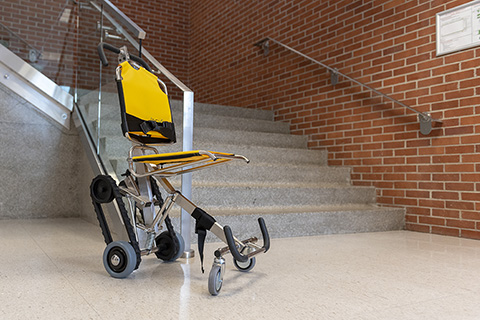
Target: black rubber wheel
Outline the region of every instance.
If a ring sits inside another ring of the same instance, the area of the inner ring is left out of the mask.
[[[251,258],[245,262],[240,262],[235,259],[233,259],[234,264],[236,268],[240,271],[245,272],[247,272],[253,269],[256,263],[256,259],[257,258],[253,257]]]
[[[169,231],[165,231],[155,238],[156,245],[159,250],[155,252],[156,256],[160,259],[168,262],[172,262],[178,259],[182,254],[185,248],[185,244],[183,238],[179,233],[175,232],[176,236],[173,240]]]
[[[95,177],[92,182],[90,188],[92,198],[98,203],[108,203],[112,202],[114,198],[114,194],[113,189],[111,184],[113,180],[108,176],[104,175],[100,175]]]
[[[112,277],[117,278],[124,278],[131,274],[134,270],[136,266],[137,262],[136,254],[134,249],[131,244],[125,241],[114,241],[109,244],[106,248],[104,252],[103,259],[104,266],[106,270]]]
[[[222,287],[223,283],[223,277],[221,269],[221,267],[217,265],[214,265],[211,270],[209,274],[208,284],[208,288],[211,295],[216,296],[218,295]]]

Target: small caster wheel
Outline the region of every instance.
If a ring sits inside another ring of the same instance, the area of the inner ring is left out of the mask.
[[[99,175],[94,178],[92,182],[90,187],[91,197],[98,203],[110,203],[114,198],[114,194],[113,189],[111,183],[113,181],[110,176],[106,175]]]
[[[218,295],[222,287],[223,281],[223,275],[221,266],[217,265],[214,265],[211,270],[209,275],[208,286],[209,291],[211,295],[216,296]]]
[[[253,257],[244,262],[240,262],[235,259],[233,259],[234,264],[236,268],[240,271],[245,272],[247,272],[253,269],[256,263],[256,259],[257,258]]]
[[[112,277],[117,278],[124,278],[133,272],[136,266],[137,260],[135,251],[131,244],[125,241],[114,241],[107,245],[103,255],[103,263],[106,270]]]
[[[185,249],[185,243],[183,237],[177,232],[175,232],[176,237],[177,238],[173,239],[168,231],[165,231],[155,238],[156,245],[159,250],[155,253],[158,259],[163,260],[167,262],[172,262],[177,260],[183,253]]]

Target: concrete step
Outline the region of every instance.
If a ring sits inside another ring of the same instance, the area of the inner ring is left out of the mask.
[[[118,103],[118,97],[116,85],[116,81],[113,81],[107,85],[102,85],[102,90],[101,99],[102,103],[110,104],[114,103]],[[78,95],[78,104],[83,105],[94,103],[98,104],[99,94],[99,90],[81,90],[80,88]]]
[[[300,184],[287,186],[279,184],[273,184],[267,187],[263,184],[247,183],[243,185],[239,183],[221,185],[217,183],[208,184],[204,181],[196,180],[192,188],[192,199],[198,206],[206,208],[210,206],[235,208],[241,211],[243,209],[267,207],[280,205],[291,206],[299,205],[303,206],[351,204],[375,204],[376,200],[375,189],[371,187],[363,187],[339,185],[335,184],[328,185],[324,184],[316,186]]]
[[[201,113],[241,118],[246,118],[273,121],[273,112],[271,111],[220,105],[195,102],[194,105],[194,114]],[[109,91],[103,91],[101,96],[102,106],[102,110],[108,110],[108,108],[116,108],[119,104],[119,100],[114,83],[104,86]],[[91,91],[79,97],[79,104],[83,106],[91,104],[94,108],[98,103],[99,96],[98,91]],[[174,100],[170,100],[170,104],[172,111],[182,112],[183,108],[183,101],[179,100]]]
[[[274,116],[272,111],[253,109],[237,107],[220,105],[212,104],[208,104],[195,102],[194,107],[194,114],[200,113],[213,115],[233,117],[236,118],[243,118],[263,120],[272,121],[273,123]],[[183,102],[176,100],[171,100],[170,103],[172,111],[183,111]]]
[[[200,149],[196,146],[200,144],[205,145],[207,144],[211,146],[228,144],[233,145],[256,146],[275,148],[288,148],[293,149],[292,152],[297,149],[306,149],[307,145],[307,138],[303,136],[298,136],[285,134],[256,132],[248,132],[229,130],[206,128],[196,128],[194,132],[194,149]],[[125,154],[130,147],[131,143],[126,139],[120,135],[113,137],[107,137],[104,139],[107,153],[112,156]],[[182,141],[182,135],[177,135],[177,141]],[[217,149],[212,151],[222,151]],[[182,148],[176,148],[177,151]]]
[[[286,127],[288,128],[288,125],[283,123],[273,121],[273,111],[252,109],[228,106],[199,103],[194,103],[194,118],[202,116],[208,121],[208,117],[216,116],[228,118],[243,119],[256,120],[269,122],[271,126]],[[117,95],[107,94],[103,94],[102,97],[101,111],[102,119],[120,119],[120,109]],[[91,121],[96,120],[98,113],[98,93],[90,95],[88,99],[84,98],[80,103],[83,109],[81,109],[86,111],[85,118]],[[176,124],[180,125],[183,118],[183,101],[173,100],[171,102],[171,106],[173,118]],[[200,123],[204,123],[202,120]]]
[[[374,205],[344,204],[342,205],[308,206],[297,206],[293,207],[281,206],[267,208],[263,207],[256,210],[243,210],[239,213],[237,209],[208,207],[204,208],[210,215],[214,216],[218,223],[230,226],[235,236],[241,239],[245,239],[255,235],[260,240],[262,236],[257,221],[260,216],[264,218],[271,237],[276,238],[330,234],[389,231],[404,229],[405,221],[405,209],[397,208],[379,207]],[[174,225],[179,226],[179,209],[172,212]],[[219,241],[213,234],[207,232],[207,241]],[[192,219],[192,241],[196,242],[196,235],[194,235],[194,223]]]
[[[194,132],[199,128],[210,128],[234,130],[242,130],[252,132],[261,132],[287,134],[290,133],[289,125],[285,123],[254,119],[240,118],[228,117],[230,116],[213,115],[201,113],[195,113],[194,120]],[[120,114],[112,113],[101,117],[101,129],[102,135],[116,135],[121,134],[120,125],[121,121]],[[177,135],[181,135],[183,130],[183,122],[182,124],[183,115],[179,113],[180,114],[173,113],[173,117]],[[89,120],[95,128],[97,126],[97,116],[95,113],[94,117]]]
[[[376,207],[376,195],[374,187],[360,187],[350,185],[350,168],[327,166],[327,152],[318,150],[308,150],[306,137],[289,135],[288,125],[273,122],[273,113],[269,111],[195,103],[194,149],[228,152],[244,155],[252,161],[248,164],[238,161],[193,173],[192,201],[212,215],[220,224],[231,226],[236,236],[242,238],[260,235],[257,220],[259,216],[264,216],[272,237],[303,236],[321,234],[398,230],[403,228],[405,211],[401,209]],[[108,154],[118,174],[126,170],[126,159],[131,143],[121,136],[119,109],[117,99],[114,95],[104,95],[102,99],[112,104],[102,106],[102,137],[103,148]],[[171,101],[173,115],[177,128],[177,144],[156,147],[161,153],[182,151],[182,101]],[[90,112],[91,122],[96,120],[96,101],[92,99]],[[170,180],[176,188],[180,188],[180,176]],[[172,214],[177,224],[180,210],[175,206]],[[192,219],[192,233],[195,223]],[[208,240],[214,240],[210,235]]]
[[[212,167],[207,169],[194,172],[193,177],[194,181],[233,183],[250,183],[261,184],[268,186],[274,183],[281,183],[286,186],[296,186],[301,183],[305,185],[336,184],[350,185],[350,168],[346,167],[333,167],[313,165],[300,165],[285,163],[286,164],[259,162],[251,162],[248,164],[242,161],[232,161],[227,164]],[[124,173],[128,167],[125,158],[112,160],[113,166],[117,174]],[[180,180],[180,176],[173,179],[173,181]]]
[[[302,149],[306,149],[307,147],[308,138],[304,136],[278,133],[260,132],[252,132],[236,130],[230,130],[207,128],[203,128],[199,127],[194,130],[193,141],[207,141],[212,143],[212,145],[219,144],[236,144],[283,148]],[[183,137],[180,134],[178,140]]]
[[[234,153],[245,156],[251,161],[247,166],[242,162],[233,161],[223,166],[218,166],[219,170],[229,170],[228,174],[234,174],[238,167],[243,168],[239,170],[250,170],[251,166],[262,165],[272,166],[273,170],[283,170],[281,169],[274,169],[278,166],[308,166],[323,173],[324,171],[331,172],[340,175],[339,180],[348,179],[350,170],[348,167],[327,167],[327,152],[323,150],[292,149],[284,148],[232,145],[216,144],[214,149],[210,143],[195,143],[196,149],[215,151],[219,152]],[[116,145],[116,155],[111,154],[110,157],[113,166],[116,170],[117,174],[125,172],[127,165],[126,159],[128,155],[128,150],[131,144],[126,138]],[[182,151],[181,144],[175,144],[157,147],[160,153],[177,152]],[[194,177],[196,178],[198,174],[203,174],[216,175],[209,170],[218,170],[215,168],[195,173]],[[239,164],[234,169],[229,167],[235,164]],[[298,176],[303,177],[303,173]],[[251,175],[249,172],[245,174]]]

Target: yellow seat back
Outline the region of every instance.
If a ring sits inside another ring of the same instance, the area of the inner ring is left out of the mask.
[[[161,88],[158,79],[155,75],[132,62],[124,61],[118,66],[117,75],[117,84],[120,102],[122,117],[122,130],[124,135],[128,134],[129,138],[145,144],[172,143],[176,142],[175,130],[172,118],[171,110],[167,94]]]

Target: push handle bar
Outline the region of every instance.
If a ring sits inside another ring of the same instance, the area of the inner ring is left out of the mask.
[[[239,262],[247,262],[250,256],[256,254],[254,252],[248,255],[244,255],[239,252],[236,245],[230,226],[224,226],[224,231],[228,246],[231,253],[235,260]],[[268,252],[270,245],[270,238],[265,223],[264,219],[260,217],[258,220],[262,234],[264,244],[262,248],[257,251],[264,252]]]
[[[113,52],[117,54],[120,54],[121,50],[107,43],[102,42],[97,46],[97,50],[101,61],[104,66],[108,66],[109,65],[104,49],[106,49]],[[150,72],[152,72],[152,70],[148,64],[141,58],[137,56],[130,54],[130,59],[138,63],[143,67]]]
[[[264,220],[261,216],[258,220],[262,235],[263,239],[263,244],[264,242],[263,249],[265,249],[264,253],[265,252],[267,252],[269,250],[270,246],[270,239],[269,234]]]

